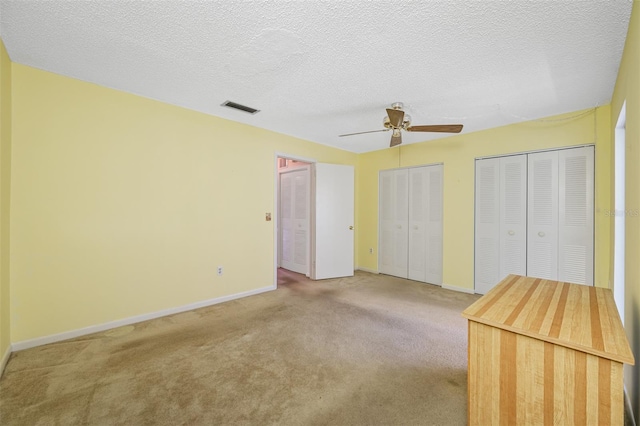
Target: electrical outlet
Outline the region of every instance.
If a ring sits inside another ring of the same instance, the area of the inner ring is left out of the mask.
[[[218,266],[217,269],[217,275],[219,275],[219,276],[223,274],[223,268],[222,266]]]
[[[373,248],[370,248],[369,251],[370,254],[373,254]]]

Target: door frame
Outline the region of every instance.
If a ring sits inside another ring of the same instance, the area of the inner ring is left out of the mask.
[[[309,208],[310,214],[310,226],[308,242],[308,273],[311,273],[311,249],[315,231],[315,220],[312,207],[314,197],[313,170],[317,161],[316,159],[309,158],[282,152],[275,152],[273,161],[274,173],[274,212],[272,216],[274,241],[273,244],[273,261],[274,267],[273,284],[273,288],[277,289],[277,280],[279,257],[279,227],[280,229],[279,213],[280,193],[278,159],[283,158],[308,163],[311,165],[310,174],[310,204]]]

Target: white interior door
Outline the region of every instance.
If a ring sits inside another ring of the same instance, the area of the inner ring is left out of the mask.
[[[427,259],[427,235],[429,226],[427,210],[428,204],[428,172],[427,167],[409,168],[409,199],[408,239],[409,247],[407,275],[409,279],[420,281],[426,281]]]
[[[558,280],[558,192],[559,188],[558,177],[558,151],[544,152],[528,154],[528,220],[527,243],[527,276],[554,280]]]
[[[527,154],[500,158],[500,266],[499,281],[510,274],[527,275]]]
[[[409,223],[408,210],[409,188],[409,174],[407,169],[384,171],[380,173],[380,247],[379,272],[404,278],[408,278],[408,250],[409,238],[408,229]]]
[[[307,275],[309,274],[309,256],[310,216],[310,167],[306,166],[280,173],[280,227],[281,267],[289,270]]]
[[[484,294],[508,274],[516,274],[582,284],[593,285],[594,189],[594,147],[581,147],[495,158],[476,160],[475,292]],[[495,178],[499,173],[499,184]]]
[[[312,278],[319,279],[353,276],[354,272],[354,166],[315,163],[315,230],[314,253],[315,258]]]
[[[475,254],[474,277],[475,292],[483,295],[500,281],[500,168],[500,158],[476,160],[475,227],[475,245],[474,250]]]
[[[442,180],[443,165],[435,165],[413,168],[409,169],[408,226],[408,271],[407,275],[409,279],[441,285],[442,281]]]
[[[441,285],[443,278],[443,182],[443,165],[436,165],[427,167],[427,181],[426,188],[428,205],[426,209],[428,226],[427,231],[427,251],[426,249],[427,260],[425,282],[433,284]]]
[[[580,148],[563,150],[558,152],[559,178],[559,208],[558,231],[559,258],[558,265],[558,280],[573,283],[593,285],[593,255],[594,247],[593,243],[594,177],[594,147],[582,147]]]
[[[394,257],[393,230],[395,225],[393,205],[394,201],[394,171],[380,171],[379,178],[379,268],[379,272],[383,274],[392,274],[393,270]]]

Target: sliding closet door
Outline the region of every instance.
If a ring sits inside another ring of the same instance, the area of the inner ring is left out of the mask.
[[[558,151],[537,153],[529,154],[528,159],[528,237],[527,241],[528,247],[527,276],[554,280],[558,280]]]
[[[409,169],[409,241],[408,278],[433,284],[442,284],[442,195],[443,165],[435,165]]]
[[[475,292],[483,295],[500,281],[500,178],[500,158],[476,160],[475,239]]]
[[[559,218],[558,239],[559,245],[558,280],[581,284],[593,285],[593,247],[594,173],[594,147],[583,147],[581,148],[563,150],[558,152],[559,174]]]
[[[408,273],[408,265],[407,261],[408,251],[408,194],[409,188],[408,177],[408,170],[396,170],[384,171],[380,173],[379,198],[380,226],[380,247],[379,270],[382,273],[406,278]]]

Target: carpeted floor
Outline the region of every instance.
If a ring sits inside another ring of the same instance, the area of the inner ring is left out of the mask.
[[[268,425],[460,425],[466,423],[467,322],[459,314],[479,297],[388,276],[357,272],[355,277],[313,282],[289,271],[280,272],[279,290],[12,354],[0,383],[0,424],[5,425],[152,425]]]

